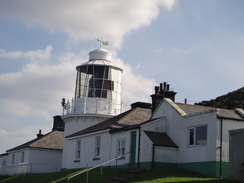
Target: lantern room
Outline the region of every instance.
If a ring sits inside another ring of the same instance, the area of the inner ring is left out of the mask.
[[[90,52],[89,55],[89,61],[82,64],[76,67],[77,72],[73,110],[73,112],[71,108],[71,113],[89,114],[97,114],[116,115],[121,112],[121,77],[122,69],[113,65],[111,62],[111,53],[104,49],[100,48]]]

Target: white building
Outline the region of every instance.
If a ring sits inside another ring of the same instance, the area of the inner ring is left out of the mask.
[[[53,128],[51,132],[45,135],[41,134],[41,129],[36,138],[32,140],[13,148],[8,150],[4,154],[0,155],[0,175],[11,175],[33,173],[47,173],[60,171],[61,167],[62,155],[63,146],[64,132],[63,133],[64,127],[63,122],[60,116],[54,116],[54,124]]]
[[[176,93],[170,90],[169,85],[165,84],[155,88],[155,94],[151,95],[152,99],[152,116],[151,113],[151,108],[150,104],[140,103],[133,104],[131,110],[111,118],[100,123],[72,134],[66,136],[69,152],[67,153],[66,166],[67,169],[76,168],[91,167],[109,160],[124,154],[124,157],[117,161],[118,165],[125,167],[133,167],[148,168],[170,166],[192,170],[206,176],[215,177],[229,177],[229,137],[228,130],[235,129],[244,128],[244,115],[242,109],[231,110],[178,103],[174,102],[174,97]],[[112,162],[107,166],[114,166],[116,162]]]

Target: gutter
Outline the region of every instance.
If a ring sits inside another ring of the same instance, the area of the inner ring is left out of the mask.
[[[220,151],[220,164],[219,177],[222,178],[222,157],[223,159],[222,155],[222,151],[223,137],[223,118],[220,118],[220,147],[219,145]]]
[[[244,121],[244,119],[238,119],[229,117],[217,116],[217,119],[221,119],[222,121],[222,119],[231,120],[240,121]]]
[[[138,150],[137,163],[137,168],[140,168],[140,156],[141,142],[141,128],[139,125],[138,130],[139,130],[138,139]]]
[[[154,167],[155,159],[155,144],[152,144],[152,160],[151,169],[155,168]]]

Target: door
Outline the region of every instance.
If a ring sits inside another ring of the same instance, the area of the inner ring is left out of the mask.
[[[131,142],[130,157],[130,162],[129,167],[132,168],[136,168],[136,131],[132,132],[131,133]]]

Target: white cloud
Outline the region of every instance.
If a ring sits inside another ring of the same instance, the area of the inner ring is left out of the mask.
[[[74,95],[76,71],[75,67],[85,61],[80,56],[70,52],[68,52],[58,58],[59,64],[54,65],[46,63],[47,64],[41,64],[36,62],[27,64],[23,69],[16,73],[0,74],[0,84],[1,88],[0,93],[0,106],[2,106],[0,110],[0,126],[3,128],[3,126],[11,128],[11,132],[5,129],[0,129],[0,135],[1,143],[6,142],[4,148],[7,143],[14,146],[18,145],[37,132],[31,130],[27,132],[22,130],[29,127],[36,128],[40,125],[48,125],[52,124],[52,116],[61,114],[61,98],[65,97],[66,98],[71,99]],[[133,68],[113,53],[113,64],[123,69],[122,80],[122,98],[124,103],[128,106],[133,102],[142,101],[148,102],[149,96],[152,91],[153,80],[144,77],[144,76],[134,73]],[[18,139],[18,136],[23,136],[23,138]],[[14,141],[14,137],[19,140]],[[82,52],[81,55],[85,55]],[[1,141],[5,139],[6,141]]]
[[[73,60],[67,59],[68,60],[63,60],[57,65],[53,65],[33,63],[28,64],[20,71],[16,73],[9,73],[0,75],[0,81],[2,88],[0,92],[1,97],[0,105],[5,107],[1,109],[1,111],[10,115],[14,115],[18,116],[23,117],[30,115],[36,116],[40,116],[44,118],[48,118],[52,110],[59,105],[59,101],[63,96],[71,93],[73,89],[74,82],[73,82],[75,75],[75,67],[78,63],[77,64],[77,60]]]
[[[50,59],[52,50],[52,46],[48,45],[45,50],[32,50],[24,52],[20,51],[10,51],[8,52],[2,49],[0,49],[0,58],[15,59],[24,59],[34,61],[40,62],[45,61],[49,59]]]
[[[140,101],[143,102],[150,102],[150,94],[152,94],[155,82],[153,79],[150,79],[145,76],[136,73],[134,69],[130,65],[125,63],[122,59],[118,58],[117,57],[115,53],[113,53],[114,57],[113,62],[115,65],[120,67],[123,69],[122,78],[122,99],[129,105],[134,102]]]
[[[0,154],[5,152],[5,151],[15,147],[31,140],[35,138],[36,138],[36,134],[38,134],[40,129],[42,130],[42,134],[46,134],[46,133],[51,131],[51,126],[49,125],[45,125],[47,126],[26,126],[20,129],[16,130],[9,131],[0,128],[0,137],[1,141],[0,150]]]
[[[156,0],[152,1],[144,0],[116,0],[118,1],[110,0],[77,0],[67,1],[63,0],[41,1],[35,0],[31,1],[27,0],[20,0],[15,2],[9,1],[0,2],[0,16],[3,16],[20,20],[31,26],[41,25],[46,29],[50,31],[60,31],[68,33],[71,39],[77,40],[82,39],[91,39],[96,38],[101,35],[106,39],[112,43],[114,47],[119,47],[125,34],[132,30],[148,25],[159,15],[160,7],[166,8],[169,10],[176,4],[176,0]]]

